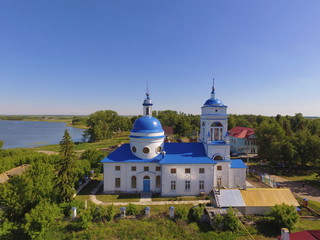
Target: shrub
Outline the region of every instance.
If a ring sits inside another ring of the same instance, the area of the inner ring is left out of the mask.
[[[294,206],[292,205],[288,205],[284,203],[280,204],[282,205],[275,205],[272,209],[272,210],[269,214],[270,217],[273,217],[273,221],[276,227],[280,228],[279,229],[284,227],[289,229],[290,230],[294,229],[295,225],[298,221],[299,220],[299,216]]]
[[[103,217],[104,218],[106,214],[106,209],[102,207],[94,207],[96,208],[92,208],[91,213],[92,216],[95,221],[102,221]]]
[[[227,211],[227,213],[223,218],[223,230],[226,231],[234,231],[238,230],[239,226],[239,221],[235,214],[234,210],[231,208],[230,207]]]
[[[126,214],[129,215],[137,215],[139,212],[137,209],[136,205],[129,203],[129,204],[126,210]]]
[[[71,229],[74,230],[83,230],[88,229],[92,222],[93,216],[92,218],[92,213],[88,210],[86,210],[80,213],[79,218],[76,218],[71,224]]]
[[[204,210],[204,206],[200,205],[198,206],[192,207],[189,212],[189,216],[188,216],[190,221],[200,221],[203,215]]]
[[[115,215],[115,209],[113,203],[111,206],[110,204],[107,208],[106,212],[106,216],[105,216],[108,222],[109,221],[113,220],[113,219]]]
[[[189,209],[185,206],[181,205],[182,206],[177,206],[175,209],[177,218],[179,218],[183,220],[187,220],[188,218]]]
[[[223,222],[224,218],[219,214],[217,214],[213,220],[213,225],[212,227],[216,230],[221,231],[223,227]]]
[[[76,207],[77,208],[77,212],[78,214],[80,213],[83,208],[84,210],[84,202],[77,200],[73,200],[72,202],[68,202],[62,203],[59,205],[62,209],[65,216],[68,217],[71,215],[71,209],[72,207]]]

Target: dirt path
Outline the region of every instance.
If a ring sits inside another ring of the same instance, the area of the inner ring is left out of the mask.
[[[278,176],[274,175],[271,175],[271,178],[274,178],[277,183],[279,183],[280,187],[283,187],[290,188],[292,192],[298,195],[299,197],[308,199],[309,200],[320,202],[320,190],[307,184],[303,185],[305,186],[303,187],[301,182],[293,181],[291,181],[283,177]]]
[[[36,152],[43,153],[49,155],[55,155],[60,153],[53,151],[48,151],[40,150]]]

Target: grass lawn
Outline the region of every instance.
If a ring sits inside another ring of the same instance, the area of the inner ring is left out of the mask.
[[[105,202],[139,202],[140,200],[140,194],[123,194],[119,195],[115,194],[109,195],[101,194],[101,193],[97,195],[96,194],[96,198],[100,201]]]
[[[315,173],[310,175],[294,176],[282,176],[285,178],[291,181],[312,181],[317,180],[316,174]]]
[[[292,232],[296,232],[306,230],[320,230],[320,222],[319,220],[313,221],[315,220],[310,220],[300,219],[300,220],[296,226],[295,230]]]

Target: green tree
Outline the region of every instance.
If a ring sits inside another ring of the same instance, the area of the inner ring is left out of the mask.
[[[107,110],[103,111],[98,111],[88,116],[87,125],[90,129],[87,129],[85,134],[90,136],[88,141],[96,141],[108,139],[112,137],[113,132],[117,131],[119,130],[119,126],[117,123],[119,119],[119,118],[118,114],[114,111],[110,110]]]
[[[0,141],[0,150],[3,146],[4,142],[1,140]]]
[[[56,190],[57,194],[57,198],[58,202],[70,202],[72,199],[75,192],[74,189],[74,184],[76,175],[75,170],[75,158],[73,150],[74,145],[69,133],[66,129],[62,140],[60,143],[61,150],[60,151],[60,160],[57,164]]]
[[[299,131],[297,130],[302,130],[306,129],[307,126],[307,122],[301,113],[297,113],[291,120],[292,130],[295,132]]]
[[[47,200],[51,201],[51,200],[55,199],[55,191],[54,186],[55,170],[53,165],[40,160],[38,161],[33,163],[27,170],[23,178],[27,180],[31,181],[32,192],[33,200],[37,203],[42,200]]]
[[[38,204],[35,208],[25,215],[25,223],[23,226],[24,231],[32,238],[30,239],[42,239],[42,236],[45,232],[51,225],[55,223],[56,220],[62,216],[60,209],[56,204],[52,204],[44,201]]]
[[[227,213],[224,217],[223,215],[223,230],[226,231],[234,231],[238,230],[239,226],[239,221],[235,214],[234,210],[231,208],[230,207],[227,211]]]
[[[284,203],[280,205],[275,205],[269,215],[269,216],[273,217],[273,221],[277,228],[278,227],[280,229],[284,227],[284,228],[288,228],[290,230],[294,229],[295,225],[298,221],[299,220],[299,216],[294,206],[292,205],[288,205]]]
[[[228,130],[232,129],[232,128],[236,127],[236,121],[234,115],[230,114],[228,117]]]
[[[0,206],[2,206],[4,215],[7,218],[11,221],[18,221],[28,212],[36,205],[32,193],[32,181],[22,176],[15,176],[7,182],[0,185]]]
[[[103,152],[98,150],[87,150],[81,155],[81,159],[84,160],[88,160],[90,162],[91,168],[101,168],[101,164],[100,162],[106,155],[107,154]]]
[[[279,123],[274,120],[270,122],[266,121],[262,122],[258,128],[256,132],[257,134],[259,150],[259,155],[261,158],[265,158],[272,162],[272,163],[276,163],[279,158],[280,153],[281,155],[281,150],[283,142],[285,138],[285,133],[283,129]]]

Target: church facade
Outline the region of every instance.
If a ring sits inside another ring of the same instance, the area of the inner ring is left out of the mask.
[[[164,131],[161,124],[158,119],[152,117],[152,107],[153,105],[148,93],[143,103],[143,116],[136,120],[130,133],[130,143],[123,145],[111,153],[102,161],[104,174],[104,184],[103,189],[105,193],[110,193],[121,192],[125,193],[142,192],[152,192],[159,193],[163,196],[177,196],[198,195],[201,193],[209,193],[214,187],[237,188],[244,188],[246,183],[246,167],[242,160],[236,159],[230,159],[230,144],[227,125],[228,121],[227,110],[227,106],[215,97],[215,90],[213,85],[211,94],[211,98],[207,100],[201,109],[200,134],[200,141],[196,143],[164,143],[165,138]]]

